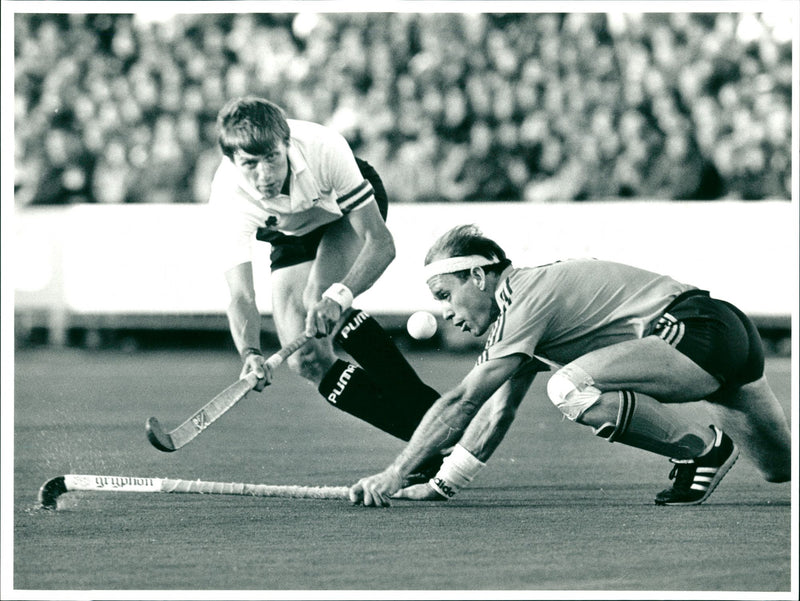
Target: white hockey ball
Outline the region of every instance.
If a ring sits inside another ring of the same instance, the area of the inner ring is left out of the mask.
[[[414,339],[423,340],[431,338],[437,332],[437,322],[435,317],[430,312],[424,311],[417,311],[410,316],[407,322],[407,328],[408,332]]]

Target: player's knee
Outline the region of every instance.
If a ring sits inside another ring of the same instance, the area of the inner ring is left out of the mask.
[[[767,482],[774,483],[783,483],[791,481],[791,473],[788,471],[781,471],[779,472],[772,472],[764,474],[764,478]]]
[[[287,360],[287,364],[290,369],[302,377],[312,382],[317,383],[321,380],[324,374],[324,369],[323,362],[317,351],[312,347],[305,347],[291,356]]]
[[[578,421],[582,415],[600,399],[601,391],[594,386],[594,382],[590,375],[579,367],[569,364],[556,371],[547,384],[547,394],[553,404],[569,419],[573,421]]]
[[[768,461],[756,461],[758,467],[765,481],[772,483],[782,483],[791,481],[791,447],[784,452],[773,453]]]

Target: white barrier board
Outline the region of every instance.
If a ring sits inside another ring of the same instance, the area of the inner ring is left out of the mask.
[[[540,264],[563,258],[588,256],[624,262],[666,274],[711,291],[715,296],[729,300],[751,315],[789,317],[797,303],[797,215],[791,202],[606,202],[557,204],[487,203],[391,205],[388,224],[396,239],[397,258],[375,286],[359,299],[358,306],[375,314],[405,314],[419,309],[438,310],[420,276],[425,254],[435,238],[456,224],[475,223],[500,244],[517,266]],[[110,206],[82,205],[68,207],[21,210],[14,215],[14,268],[15,308],[58,307],[72,314],[224,314],[228,293],[222,274],[216,273],[206,220],[207,205],[132,205]],[[270,311],[268,244],[256,243],[255,267],[259,308],[267,315]]]

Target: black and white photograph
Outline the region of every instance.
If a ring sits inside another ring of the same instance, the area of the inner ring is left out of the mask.
[[[800,1],[338,1],[2,1],[2,254],[2,544],[0,598],[25,600],[488,599],[670,599],[793,600],[798,598],[798,314],[800,310],[800,95]]]

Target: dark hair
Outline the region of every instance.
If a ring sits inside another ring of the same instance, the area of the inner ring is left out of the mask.
[[[489,272],[500,273],[511,265],[511,260],[507,258],[504,250],[494,241],[484,236],[478,227],[474,225],[461,225],[453,228],[440,237],[430,248],[425,258],[425,266],[436,260],[453,257],[479,255],[491,259],[497,259],[499,262],[483,267],[484,271]],[[453,274],[462,279],[469,277],[469,270],[464,270]]]
[[[251,96],[232,99],[220,110],[217,119],[218,139],[221,150],[226,157],[231,158],[237,149],[253,155],[262,155],[270,153],[279,143],[289,143],[290,131],[283,109],[266,99]]]

